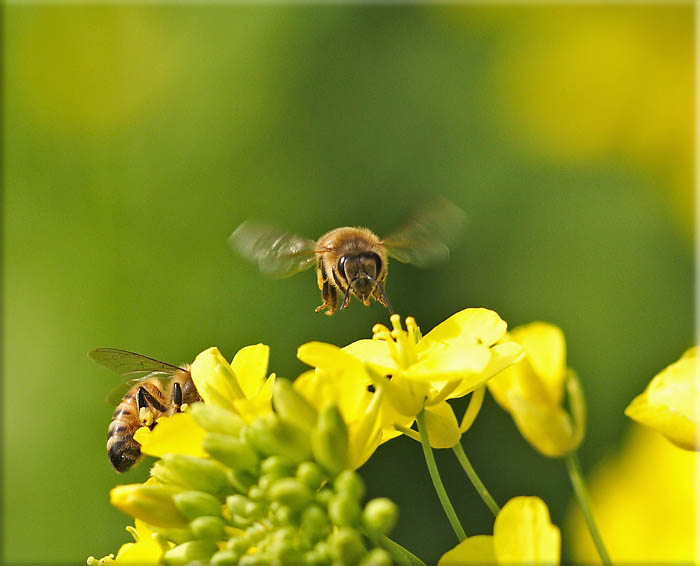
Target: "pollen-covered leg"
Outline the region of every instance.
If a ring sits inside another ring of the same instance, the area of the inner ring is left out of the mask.
[[[326,315],[332,315],[336,310],[338,301],[336,288],[329,280],[322,266],[319,266],[318,273],[317,271],[319,287],[322,291],[322,295],[323,303],[315,309],[316,312],[320,312],[327,308]]]
[[[150,426],[154,423],[153,413],[149,404],[146,398],[149,393],[142,387],[140,387],[137,394],[137,404],[139,412],[139,420],[142,426]]]

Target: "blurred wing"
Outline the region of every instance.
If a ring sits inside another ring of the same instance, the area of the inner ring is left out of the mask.
[[[109,393],[106,399],[107,403],[113,406],[119,404],[124,397],[131,388],[138,383],[144,379],[137,379],[131,380],[127,382],[122,382]]]
[[[177,366],[166,363],[137,353],[113,348],[99,348],[89,352],[89,357],[97,363],[119,375],[132,386],[135,382],[147,377],[155,376],[164,379],[171,377],[175,372],[184,369]]]
[[[262,273],[276,277],[287,277],[311,267],[316,262],[315,247],[315,242],[284,231],[272,226],[246,221],[237,228],[229,238],[229,243],[233,249],[245,258],[258,264],[259,268]]]
[[[458,239],[462,232],[467,220],[467,215],[460,207],[443,198],[429,202],[415,211],[399,229],[383,240],[389,256],[403,263],[410,263],[420,267],[428,267],[448,260],[450,256],[449,246],[453,245]]]

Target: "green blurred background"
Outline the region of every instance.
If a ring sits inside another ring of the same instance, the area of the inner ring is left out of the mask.
[[[271,346],[271,371],[293,378],[304,369],[294,356],[297,346],[312,339],[342,344],[370,335],[372,324],[388,320],[379,304],[365,310],[358,302],[331,318],[313,313],[321,297],[312,272],[281,281],[265,279],[228,249],[226,239],[239,222],[254,215],[314,238],[339,225],[364,225],[386,235],[421,199],[442,194],[467,210],[471,220],[450,264],[432,272],[393,264],[387,291],[398,313],[414,315],[425,330],[467,305],[494,308],[511,326],[542,318],[560,325],[567,335],[570,364],[578,370],[587,393],[590,420],[581,458],[587,469],[616,448],[627,424],[622,410],[660,368],[677,359],[693,339],[693,6],[478,6],[126,5],[62,6],[13,4],[4,6],[4,140],[3,549],[5,562],[83,562],[87,554],[106,555],[127,540],[128,518],[109,506],[108,490],[118,483],[143,480],[147,464],[119,478],[108,465],[104,444],[112,409],[103,400],[116,381],[85,356],[95,346],[121,347],[173,362],[191,361],[199,351],[216,344],[229,359],[239,347],[261,341]],[[539,457],[520,437],[508,415],[489,399],[463,445],[499,503],[519,494],[537,494],[548,502],[554,522],[561,525],[571,493],[562,464]],[[394,537],[431,563],[456,542],[428,480],[420,449],[412,440],[398,439],[382,447],[362,470],[371,496],[386,495],[404,510]],[[491,533],[492,519],[449,453],[437,454],[448,489],[469,534]]]

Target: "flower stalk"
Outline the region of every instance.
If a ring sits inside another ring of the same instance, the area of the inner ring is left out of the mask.
[[[574,491],[582,511],[588,528],[596,548],[601,559],[605,566],[611,566],[612,564],[595,521],[592,511],[592,506],[578,457],[577,452],[570,452],[565,459],[567,469]]]
[[[500,508],[495,501],[483,483],[468,459],[460,442],[453,447],[453,450],[460,464],[471,482],[479,495],[495,517],[499,514]]]
[[[426,427],[424,411],[421,411],[416,418],[422,446],[429,473],[435,489],[447,517],[457,537],[460,542],[466,539],[466,534],[459,520],[448,496],[440,476],[432,450]]]

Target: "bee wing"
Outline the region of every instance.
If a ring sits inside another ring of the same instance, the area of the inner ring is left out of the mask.
[[[282,278],[287,277],[311,267],[316,262],[315,242],[272,226],[245,220],[233,233],[228,240],[231,247],[246,259],[257,263],[260,270],[264,274]]]
[[[383,240],[386,249],[389,256],[403,263],[410,263],[420,267],[428,267],[448,260],[450,256],[449,246],[455,243],[462,231],[467,220],[467,215],[461,208],[446,199],[441,198],[429,202],[414,212],[403,225]]]
[[[106,402],[111,405],[115,406],[119,404],[129,390],[135,385],[142,381],[145,378],[140,378],[131,380],[122,382],[110,392],[106,398]]]
[[[176,371],[184,371],[183,368],[142,355],[133,352],[112,348],[99,348],[89,352],[88,356],[97,363],[119,375],[132,386],[138,381],[154,376],[165,380],[173,376]]]

